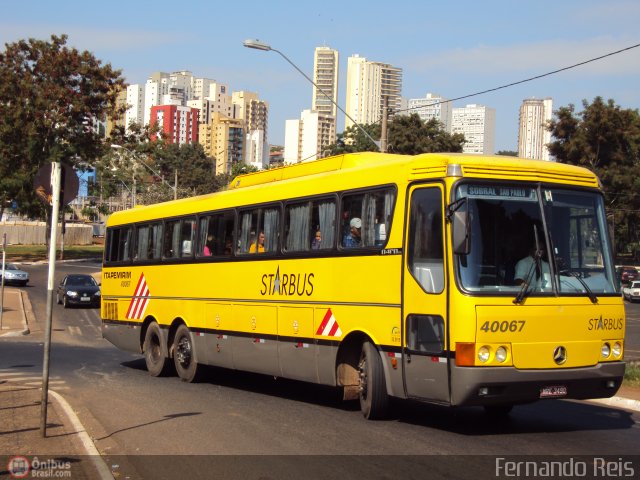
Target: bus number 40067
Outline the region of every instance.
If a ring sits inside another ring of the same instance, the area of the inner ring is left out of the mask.
[[[510,321],[501,321],[503,322],[495,321],[491,322],[487,321],[480,327],[480,331],[481,330],[488,333],[507,332],[521,332],[524,327],[526,322],[523,320],[514,320]]]

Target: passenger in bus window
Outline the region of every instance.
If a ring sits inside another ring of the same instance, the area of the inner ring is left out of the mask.
[[[319,250],[321,247],[322,239],[322,235],[320,230],[316,231],[316,232],[311,244],[311,249],[314,250]]]
[[[550,280],[550,274],[549,265],[544,259],[545,253],[545,249],[543,245],[540,246],[540,261],[538,266],[536,263],[536,248],[534,244],[530,249],[528,255],[517,262],[515,269],[515,273],[514,277],[516,285],[522,285],[524,282],[529,284],[533,283],[537,286],[543,288],[547,286]]]
[[[264,253],[265,251],[264,245],[265,239],[265,235],[263,231],[261,231],[258,236],[257,241],[251,244],[249,251],[249,253]]]
[[[361,246],[361,218],[355,217],[351,219],[349,224],[350,230],[343,238],[342,243],[343,247],[348,248],[352,248]]]
[[[206,256],[212,256],[215,242],[214,243],[214,238],[212,234],[209,234],[203,250],[203,255]]]

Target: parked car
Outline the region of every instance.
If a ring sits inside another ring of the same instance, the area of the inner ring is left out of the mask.
[[[72,274],[66,276],[57,288],[56,297],[57,304],[62,304],[66,308],[72,305],[86,305],[94,307],[99,307],[101,298],[100,284],[90,275],[84,274]]]
[[[624,299],[632,302],[636,300],[640,299],[640,281],[633,281],[625,287],[623,287],[622,291]]]
[[[638,279],[640,275],[637,269],[633,267],[626,266],[619,269],[619,277],[622,284],[626,284]]]
[[[5,285],[12,285],[26,286],[29,280],[29,274],[26,272],[19,269],[15,264],[11,263],[6,263],[5,266],[4,277],[4,281]],[[2,271],[0,268],[0,280],[2,277]],[[0,266],[1,269],[1,263]]]

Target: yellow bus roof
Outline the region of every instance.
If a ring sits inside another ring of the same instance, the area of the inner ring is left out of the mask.
[[[461,176],[466,178],[493,179],[500,181],[513,180],[558,183],[595,188],[599,187],[597,176],[585,168],[560,163],[503,156],[491,156],[450,153],[431,153],[412,156],[371,152],[362,152],[336,156],[238,176],[223,191],[205,195],[145,206],[139,206],[133,209],[112,214],[107,221],[109,225],[143,221],[161,217],[168,217],[270,201],[375,185],[395,183],[404,184],[419,179]],[[265,190],[270,184],[279,188]]]

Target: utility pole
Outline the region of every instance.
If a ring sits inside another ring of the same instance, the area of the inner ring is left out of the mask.
[[[177,200],[178,179],[178,171],[176,168],[175,172],[174,183],[174,200]]]
[[[388,107],[387,105],[388,99],[386,95],[383,95],[382,99],[383,101],[382,111],[381,126],[380,146],[380,150],[383,154],[387,152],[387,135]]]

